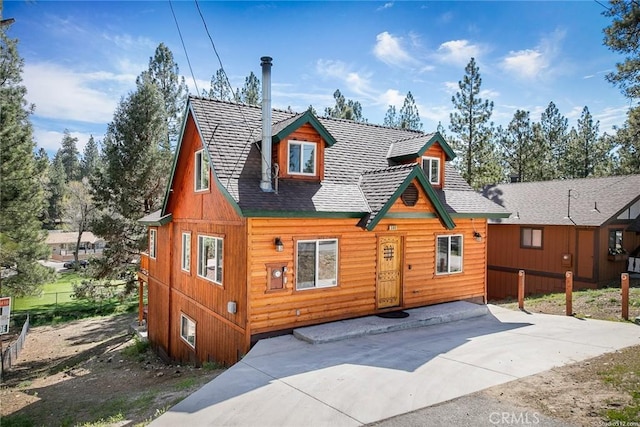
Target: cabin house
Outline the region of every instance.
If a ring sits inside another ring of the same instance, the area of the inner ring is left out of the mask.
[[[513,214],[508,218],[498,218],[489,220],[488,263],[488,299],[499,299],[517,296],[518,270],[524,270],[526,277],[525,294],[535,294],[565,292],[565,272],[572,271],[574,289],[593,288],[612,282],[619,282],[621,273],[628,271],[634,272],[636,268],[635,256],[640,249],[640,174],[608,177],[504,184],[483,188],[483,195],[504,207]]]
[[[49,231],[45,242],[49,247],[51,251],[51,259],[58,261],[66,261],[73,260],[78,240],[78,232]],[[105,241],[97,237],[91,232],[86,231],[82,233],[80,240],[78,259],[86,259],[101,255],[105,245]]]
[[[149,253],[142,256],[139,283],[148,290],[147,325],[149,341],[158,352],[178,361],[197,363],[214,360],[228,364],[236,363],[259,338],[290,331],[297,327],[456,300],[486,302],[486,267],[487,218],[503,218],[509,214],[501,207],[472,190],[448,163],[455,155],[440,134],[402,130],[332,118],[320,118],[308,111],[299,114],[270,109],[270,58],[263,58],[263,108],[196,97],[190,97],[163,209],[140,220],[149,230]]]

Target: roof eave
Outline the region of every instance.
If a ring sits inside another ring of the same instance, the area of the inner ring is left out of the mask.
[[[320,135],[328,146],[332,146],[336,143],[335,139],[316,117],[308,110],[291,123],[274,135],[272,136],[272,140],[275,144],[281,141],[293,132],[305,124],[310,124]]]

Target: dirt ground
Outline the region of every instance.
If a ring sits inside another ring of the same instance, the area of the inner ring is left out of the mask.
[[[142,353],[127,354],[126,348],[136,344],[129,327],[136,320],[132,314],[110,317],[86,319],[53,326],[32,327],[16,365],[6,373],[0,391],[0,423],[1,427],[14,426],[70,426],[102,420],[110,420],[112,425],[132,425],[148,422],[222,372],[220,369],[199,369],[187,366],[167,365],[150,350]]]
[[[165,364],[150,351],[137,355],[127,355],[126,347],[136,345],[128,328],[134,321],[133,315],[88,319],[53,326],[36,327],[31,330],[17,364],[6,376],[0,391],[0,426],[68,426],[101,420],[111,420],[103,425],[117,426],[145,424],[222,372],[220,369],[205,369]],[[611,380],[616,373],[632,373],[630,380],[638,382],[636,390],[640,390],[640,345],[553,370],[480,392],[498,401],[510,402],[533,409],[576,425],[588,426],[607,425],[604,415],[607,410],[624,408],[632,402],[628,385],[620,388],[620,381]]]

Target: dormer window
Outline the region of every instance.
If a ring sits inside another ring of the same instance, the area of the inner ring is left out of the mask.
[[[195,191],[201,191],[209,189],[209,167],[204,150],[200,150],[195,153],[195,167],[194,171],[195,181]]]
[[[422,166],[425,174],[428,178],[431,185],[440,185],[440,158],[434,157],[422,157]]]
[[[312,176],[316,175],[316,144],[311,142],[299,141],[290,141],[288,143],[288,156],[289,160],[288,165],[288,174],[293,175],[308,175]]]

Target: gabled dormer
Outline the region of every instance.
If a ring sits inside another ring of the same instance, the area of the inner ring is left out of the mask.
[[[303,113],[273,125],[273,135],[272,139],[273,149],[272,156],[274,165],[278,165],[278,179],[291,179],[309,181],[324,181],[324,166],[325,150],[335,144],[335,139],[309,110]]]
[[[417,163],[422,165],[422,169],[430,184],[435,188],[442,188],[445,184],[444,163],[456,157],[454,152],[438,131],[430,134],[420,134],[415,137],[403,140],[397,141],[391,144],[387,157],[388,161],[392,165],[411,163]]]

